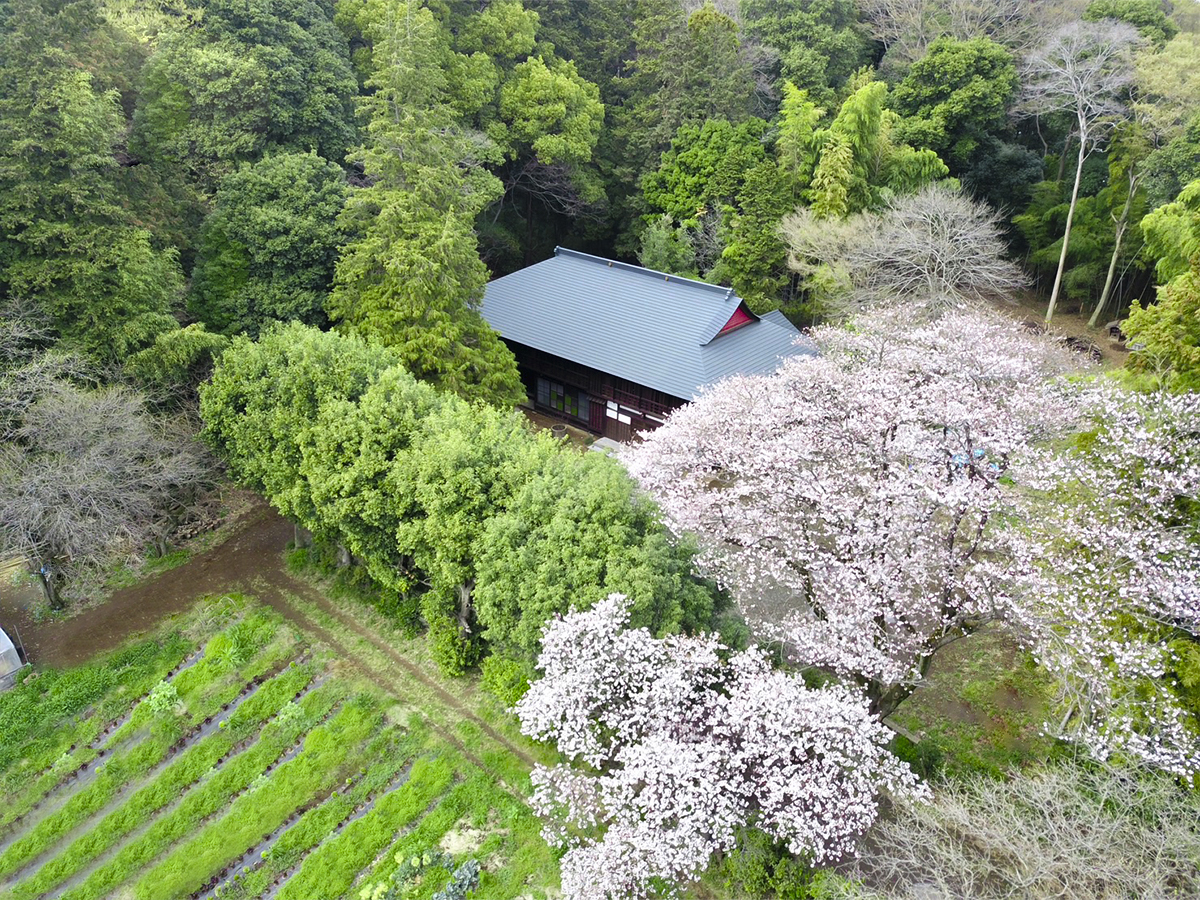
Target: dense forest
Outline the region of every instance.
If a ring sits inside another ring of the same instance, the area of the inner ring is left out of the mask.
[[[961,188],[999,211],[1010,257],[1022,261],[1037,291],[1098,321],[1113,318],[1187,266],[1179,245],[1200,150],[1196,41],[1192,9],[1169,15],[1153,0],[1076,3],[956,2],[682,3],[675,0],[461,3],[95,3],[6,2],[3,12],[3,293],[37,310],[62,346],[143,377],[186,381],[185,369],[232,337],[280,320],[355,329],[400,347],[413,371],[464,388],[504,355],[470,313],[486,279],[547,257],[556,243],[731,285],[759,310],[780,307],[804,325],[825,314],[837,273],[787,264],[808,246],[779,227],[798,207],[833,225],[875,212],[932,182]],[[455,331],[462,355],[449,358],[424,335],[432,322]]]
[[[543,826],[541,876],[575,899],[695,895],[824,898],[1195,896],[1200,884],[1200,276],[1200,3],[1153,0],[0,0],[0,551],[20,557],[52,616],[72,614],[103,595],[115,568],[162,557],[211,524],[229,483],[255,492],[295,526],[289,561],[415,644],[436,675],[482,688],[511,728],[551,749],[528,764],[513,820],[536,813]],[[528,399],[512,352],[479,313],[487,281],[548,258],[558,245],[732,288],[756,314],[781,311],[818,351],[765,374],[722,380],[614,456],[576,451],[514,410]],[[459,899],[496,871],[400,856],[370,897]],[[38,850],[0,834],[0,888],[59,882],[28,867],[81,824],[49,815]],[[245,658],[269,673],[277,619],[249,612],[261,632]],[[79,761],[67,737],[40,750],[49,770]],[[174,897],[208,885],[216,865],[170,882]],[[384,738],[347,712],[346,747]],[[141,869],[92,871],[99,897]],[[445,865],[447,884],[420,881],[421,865]]]

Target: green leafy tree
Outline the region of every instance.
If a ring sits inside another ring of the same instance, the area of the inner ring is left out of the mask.
[[[517,64],[506,74],[499,91],[499,119],[488,133],[498,136],[508,159],[497,171],[504,185],[504,195],[493,214],[480,217],[515,244],[523,245],[523,263],[533,263],[538,245],[557,244],[562,221],[595,221],[606,203],[605,191],[592,162],[605,113],[597,87],[579,76],[574,63],[556,59],[547,51]],[[491,248],[504,241],[491,237]],[[539,235],[538,227],[551,229]]]
[[[741,7],[747,35],[777,50],[780,55],[781,76],[822,104],[831,104],[835,98],[835,91],[846,84],[854,72],[871,63],[873,51],[870,35],[859,19],[858,10],[853,0],[821,0],[799,3],[782,0],[743,0]]]
[[[747,172],[735,207],[727,215],[726,244],[719,261],[710,274],[712,281],[730,284],[755,312],[762,313],[783,306],[787,311],[791,302],[790,277],[787,265],[787,249],[778,229],[784,216],[795,208],[789,184],[773,161],[764,160]]]
[[[1159,206],[1172,201],[1189,182],[1200,175],[1200,34],[1180,33],[1159,50],[1144,49],[1135,56],[1136,88],[1132,105],[1136,120],[1143,124],[1154,146],[1141,167],[1145,177],[1145,189],[1151,206]]]
[[[527,480],[501,514],[491,518],[479,547],[476,605],[484,636],[491,645],[532,663],[539,648],[542,628],[549,619],[575,609],[585,609],[614,591],[631,597],[634,627],[647,627],[657,635],[704,628],[712,619],[714,596],[710,588],[692,577],[692,547],[674,542],[661,523],[656,505],[638,493],[633,481],[619,464],[599,454],[558,453],[545,459],[541,470]]]
[[[606,197],[593,158],[605,111],[596,85],[580,75],[575,62],[565,59],[539,33],[539,16],[517,0],[499,0],[478,6],[459,2],[433,4],[430,9],[442,36],[427,62],[443,69],[442,99],[457,116],[460,130],[486,135],[492,144],[486,159],[487,170],[498,178],[502,193],[491,201],[476,223],[484,255],[492,265],[511,266],[535,261],[575,221],[596,222],[603,213]],[[385,0],[350,0],[339,5],[338,17],[356,42],[364,46],[357,59],[364,82],[374,76],[371,61],[378,52],[377,38],[387,31],[386,22],[397,14]]]
[[[670,215],[662,214],[651,221],[642,234],[641,245],[638,257],[642,266],[657,271],[693,278],[698,277],[696,270],[696,255],[685,227],[674,223]]]
[[[505,120],[510,138],[529,146],[539,161],[547,165],[559,163],[578,164],[589,160],[597,140],[604,110],[596,86],[582,79],[571,62],[552,60],[550,66],[541,58],[533,57],[515,66],[511,78],[500,90],[500,108]]]
[[[1195,114],[1180,134],[1149,154],[1143,165],[1147,198],[1149,206],[1160,206],[1175,200],[1186,185],[1193,179],[1200,176],[1200,114]]]
[[[538,592],[534,568],[521,561],[527,552],[561,560],[582,586],[606,572],[604,584],[623,586],[646,601],[656,627],[666,630],[701,627],[711,618],[712,592],[690,580],[691,551],[670,541],[652,505],[637,496],[620,466],[564,448],[515,412],[467,402],[416,380],[399,364],[397,352],[351,336],[291,323],[268,327],[257,343],[238,335],[219,359],[211,380],[199,390],[205,438],[226,460],[231,474],[325,544],[338,546],[340,565],[360,564],[382,592],[389,608],[426,623],[432,655],[444,671],[456,675],[477,664],[490,648],[479,606],[482,591],[497,605],[515,583],[534,606],[552,595],[559,604],[569,599],[562,591]],[[519,628],[536,642],[543,610],[516,611],[489,607],[498,629]],[[512,687],[521,675],[510,668],[500,681]],[[501,541],[515,541],[523,550],[501,551]],[[493,524],[504,516],[513,526],[508,531]],[[519,670],[533,653],[521,652]],[[501,647],[519,646],[506,638]]]
[[[1200,257],[1200,179],[1188,185],[1180,194],[1176,201],[1158,208],[1146,216],[1141,223],[1146,243],[1146,255],[1155,262],[1157,276],[1160,282],[1165,284],[1187,273],[1194,261]]]
[[[333,5],[325,0],[269,0],[251,5],[230,0],[209,0],[198,28],[167,36],[146,66],[130,149],[149,158],[187,167],[206,188],[240,162],[254,160],[268,147],[314,150],[325,159],[341,161],[354,139],[352,99],[357,90],[345,37],[332,22]]]
[[[678,222],[693,225],[706,209],[732,204],[741,190],[747,171],[766,158],[763,139],[769,123],[754,117],[736,126],[723,119],[709,119],[701,125],[687,124],[680,128],[657,170],[646,178],[644,190],[647,205],[653,210],[668,214]]]
[[[1200,266],[1194,266],[1159,289],[1157,302],[1143,306],[1135,300],[1123,327],[1132,350],[1125,370],[1133,376],[1125,379],[1137,387],[1175,391],[1200,391]],[[1194,679],[1190,686],[1193,691],[1200,682]],[[1189,652],[1194,658],[1195,650],[1189,648]]]
[[[1143,38],[1161,47],[1179,32],[1178,26],[1169,18],[1161,0],[1091,0],[1083,14],[1084,21],[1100,21],[1104,19],[1113,19],[1133,25]]]
[[[481,165],[496,154],[490,142],[466,128],[449,101],[449,84],[443,63],[449,51],[447,36],[429,11],[400,1],[388,5],[386,15],[368,24],[377,70],[368,83],[373,92],[361,101],[370,142],[357,153],[372,184],[351,194],[344,218],[348,227],[361,229],[361,236],[346,246],[337,266],[335,288],[327,305],[331,318],[367,338],[394,347],[404,365],[420,379],[470,398],[508,405],[524,398],[514,358],[478,313],[488,271],[479,257],[473,223],[477,214],[501,193],[500,182]]]
[[[456,402],[431,411],[422,421],[407,453],[393,468],[389,483],[392,500],[402,511],[396,533],[397,546],[411,558],[423,581],[422,615],[429,627],[432,652],[440,667],[449,674],[459,674],[481,661],[484,647],[476,613],[476,593],[481,581],[476,568],[485,528],[548,457],[560,452],[548,436],[534,437],[524,419],[510,412]]]
[[[790,183],[794,200],[799,200],[802,192],[811,183],[818,160],[818,149],[815,145],[814,136],[825,111],[810,99],[808,93],[789,81],[783,84],[783,97],[778,120],[778,134],[776,140],[776,153],[781,173]]]
[[[885,107],[889,88],[881,81],[866,81],[844,101],[830,127],[815,132],[812,139],[818,159],[807,196],[815,212],[821,216],[841,216],[866,209],[878,208],[895,195],[914,192],[924,185],[947,175],[950,171],[934,150],[914,149],[893,136],[899,116]]]
[[[175,328],[159,333],[152,344],[129,357],[125,363],[125,371],[160,399],[170,403],[185,404],[194,408],[198,387],[210,374],[215,361],[229,344],[229,338],[208,332],[202,323],[194,323],[182,328]]]
[[[345,235],[337,220],[349,193],[342,170],[311,152],[269,155],[226,176],[219,182],[214,208],[201,229],[199,258],[192,278],[190,311],[217,332],[227,334],[246,333],[254,338],[268,322],[296,320],[319,326],[325,322],[324,308],[332,282],[339,246]]]
[[[356,400],[383,371],[398,363],[396,354],[387,348],[370,346],[357,337],[321,332],[298,322],[268,327],[256,343],[240,335],[221,356],[210,381],[200,387],[200,412],[205,425],[202,436],[226,461],[232,476],[247,487],[263,493],[281,513],[305,523],[317,521],[315,506],[301,470],[306,435],[319,420],[322,406],[336,400]]]
[[[182,169],[190,180],[208,191],[222,174],[233,170],[239,162],[256,158],[265,150],[270,110],[269,75],[263,63],[232,43],[210,44],[197,34],[170,35],[146,65],[130,143],[131,152],[157,166]]]
[[[421,578],[407,547],[401,547],[397,540],[403,518],[413,507],[412,498],[396,492],[393,471],[397,465],[407,466],[412,458],[410,452],[425,416],[454,399],[417,380],[400,366],[394,365],[377,374],[359,396],[341,396],[325,400],[305,444],[299,472],[311,487],[315,518],[304,526],[345,547],[356,558],[361,560],[371,578],[385,590],[399,596],[414,593]]]
[[[736,23],[708,3],[688,16],[679,4],[666,0],[641,0],[634,12],[634,49],[624,87],[628,94],[623,116],[618,123],[619,139],[628,144],[635,174],[650,169],[684,124],[701,125],[708,120],[721,119],[736,124],[750,116],[754,109],[756,87],[750,66],[743,56]]]
[[[948,37],[933,42],[924,57],[914,63],[891,95],[892,107],[904,117],[898,125],[898,136],[912,145],[936,150],[957,177],[966,174],[983,150],[990,149],[988,139],[1006,131],[1008,109],[1015,99],[1018,83],[1015,62],[1005,48],[985,37],[961,42]]]
[[[744,57],[736,23],[708,2],[687,17],[686,32],[678,32],[657,60],[657,74],[661,84],[657,97],[664,105],[663,126],[674,125],[668,136],[681,124],[723,117],[736,124],[752,113],[756,89],[750,64]]]

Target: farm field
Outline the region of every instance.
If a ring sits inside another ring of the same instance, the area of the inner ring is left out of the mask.
[[[7,801],[0,810],[0,898],[85,900],[111,896],[157,900],[222,897],[294,900],[383,895],[396,879],[405,879],[413,897],[429,897],[447,884],[456,868],[474,859],[481,868],[477,896],[537,898],[557,889],[557,864],[522,796],[527,761],[493,740],[471,741],[470,721],[449,729],[455,710],[437,710],[429,696],[399,697],[379,665],[360,664],[279,612],[238,594],[202,600],[156,634],[78,668],[35,673],[0,699],[0,789]]]

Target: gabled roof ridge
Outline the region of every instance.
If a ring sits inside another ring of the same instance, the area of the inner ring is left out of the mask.
[[[632,264],[605,258],[559,246],[556,246],[554,253],[556,257],[562,255],[589,261],[612,268],[616,268],[644,275],[650,275],[663,280],[706,289],[709,291],[721,294],[725,300],[736,299],[741,303],[741,298],[736,295],[732,287],[726,287],[663,272]]]

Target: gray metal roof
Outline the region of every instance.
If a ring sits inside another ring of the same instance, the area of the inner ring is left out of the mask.
[[[742,303],[734,290],[558,247],[554,257],[488,283],[483,300],[481,314],[503,338],[684,399],[694,398],[702,386],[733,374],[771,373],[785,356],[817,354],[815,348],[780,312],[772,312],[722,335],[717,334]]]

